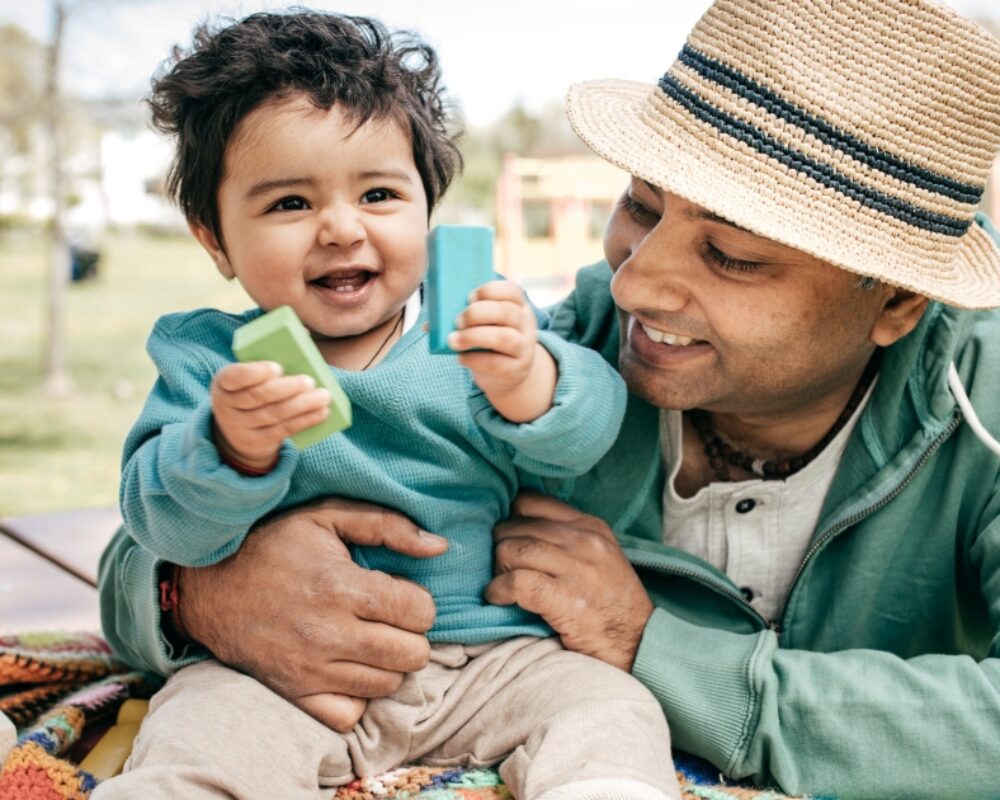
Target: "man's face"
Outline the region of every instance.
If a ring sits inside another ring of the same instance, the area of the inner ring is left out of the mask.
[[[677,409],[700,408],[723,413],[781,415],[812,405],[853,383],[874,349],[870,334],[886,302],[887,289],[858,290],[858,277],[812,256],[758,236],[719,219],[701,207],[635,178],[614,209],[605,237],[605,256],[615,273],[610,289],[618,307],[622,339],[618,366],[631,391],[660,407]]]

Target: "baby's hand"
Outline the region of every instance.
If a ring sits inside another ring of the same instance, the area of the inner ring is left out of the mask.
[[[330,394],[325,388],[315,389],[315,380],[305,375],[283,376],[281,365],[267,361],[228,364],[215,375],[210,389],[214,421],[216,445],[222,453],[247,466],[264,470],[272,466],[285,438],[321,422],[329,413]]]
[[[470,295],[469,304],[456,320],[456,331],[449,335],[448,344],[452,350],[463,351],[457,360],[472,372],[473,379],[497,410],[506,418],[515,422],[525,422],[535,419],[550,407],[556,379],[555,364],[548,352],[538,343],[535,317],[521,290],[516,284],[506,281],[493,281],[480,286]]]

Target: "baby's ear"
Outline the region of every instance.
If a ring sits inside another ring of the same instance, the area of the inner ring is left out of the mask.
[[[216,235],[201,223],[193,220],[188,220],[189,229],[193,235],[210,255],[219,271],[225,278],[230,279],[235,278],[235,272],[229,260]]]

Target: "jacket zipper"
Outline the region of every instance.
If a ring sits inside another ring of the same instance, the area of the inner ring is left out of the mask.
[[[882,508],[898,496],[908,485],[919,472],[940,446],[961,424],[963,417],[960,412],[956,412],[952,420],[924,452],[910,471],[896,487],[872,505],[856,513],[834,525],[817,538],[804,557],[792,581],[789,595],[790,599],[803,572],[811,559],[833,538],[844,530]]]

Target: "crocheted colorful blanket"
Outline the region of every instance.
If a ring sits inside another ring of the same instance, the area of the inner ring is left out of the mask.
[[[81,633],[40,633],[0,637],[0,709],[18,727],[18,742],[0,773],[0,800],[86,800],[98,781],[75,765],[70,758],[94,725],[113,717],[120,705],[129,697],[148,698],[160,684],[153,675],[133,671],[113,658],[109,645],[97,635]],[[354,782],[336,791],[336,800],[514,800],[495,770],[409,766]],[[706,762],[678,752],[676,760],[684,800],[788,800],[785,795],[740,784],[725,784],[719,772]]]

